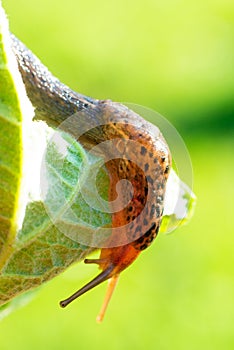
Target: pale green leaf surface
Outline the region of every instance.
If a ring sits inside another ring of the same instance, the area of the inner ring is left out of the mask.
[[[19,101],[23,94],[25,100],[26,95],[22,81],[18,83],[20,79],[15,60],[10,48],[10,39],[5,15],[1,7],[0,18],[1,37],[0,54],[0,112],[0,135],[1,139],[0,148],[0,234],[1,251],[0,258],[1,263],[0,288],[0,304],[4,304],[19,294],[37,286],[56,275],[72,263],[83,258],[91,249],[69,238],[55,226],[49,217],[44,205],[41,200],[30,200],[30,193],[20,198],[21,192],[25,192],[25,187],[28,192],[33,188],[25,184],[23,177],[24,168],[27,160],[28,173],[35,165],[35,154],[30,153],[31,159],[27,159],[28,155],[26,147],[30,138],[35,139],[33,134],[38,132],[38,123],[32,122],[32,113],[30,119],[25,114]],[[58,185],[56,194],[66,193],[67,201],[73,200],[73,210],[82,219],[82,224],[101,226],[110,220],[109,216],[95,215],[95,211],[85,208],[84,203],[80,202],[79,198],[74,198],[73,186],[76,182],[79,174],[79,169],[84,161],[89,162],[86,154],[81,146],[73,141],[67,134],[63,136],[70,139],[71,147],[66,156],[62,161],[64,166],[59,169],[59,153],[49,147],[46,154],[47,165],[51,168],[50,180],[53,184],[49,193],[52,194]],[[24,215],[21,226],[17,216],[23,207]],[[39,131],[44,133],[43,137],[49,133],[46,126]],[[93,159],[89,166],[95,165]],[[53,179],[52,173],[57,174]],[[23,122],[27,123],[26,128]]]
[[[6,259],[11,249],[10,247],[16,234],[15,220],[18,202],[20,182],[22,162],[22,155],[21,151],[22,147],[22,131],[21,126],[22,118],[17,94],[15,92],[15,83],[12,72],[13,66],[8,56],[10,50],[7,44],[8,26],[3,10],[0,7],[0,266]]]

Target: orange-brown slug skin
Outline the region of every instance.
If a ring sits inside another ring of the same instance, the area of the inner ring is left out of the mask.
[[[159,230],[163,212],[163,206],[167,179],[171,165],[171,158],[169,149],[163,137],[157,128],[124,106],[107,101],[102,103],[105,117],[105,123],[103,132],[106,139],[118,139],[117,146],[121,151],[122,157],[108,161],[106,164],[110,177],[109,198],[110,203],[117,198],[116,187],[120,180],[128,180],[132,185],[132,197],[126,206],[119,211],[112,214],[112,228],[121,227],[126,228],[125,234],[129,243],[123,246],[118,246],[118,237],[114,234],[110,237],[109,248],[102,248],[100,258],[103,262],[105,259],[116,266],[115,273],[120,272],[133,262],[140,252],[149,246],[157,235]],[[122,192],[122,197],[127,196],[124,183],[118,192]],[[117,123],[116,115],[117,113],[121,114]],[[102,269],[106,268],[106,264],[100,264]]]
[[[166,184],[171,166],[171,157],[169,149],[163,137],[158,128],[145,120],[137,114],[123,105],[109,100],[101,101],[77,93],[62,83],[48,71],[31,51],[26,48],[16,37],[12,35],[12,47],[29,97],[35,108],[35,118],[46,121],[49,126],[55,126],[63,125],[75,113],[78,117],[71,120],[70,129],[65,131],[75,130],[81,128],[86,131],[77,139],[88,149],[111,140],[112,147],[103,148],[103,156],[106,161],[105,165],[110,178],[109,197],[110,207],[119,195],[125,205],[117,209],[113,207],[112,216],[112,233],[106,242],[105,247],[101,249],[100,259],[92,260],[86,258],[85,263],[97,262],[102,271],[98,276],[67,299],[61,302],[61,306],[65,307],[73,300],[95,286],[108,279],[113,277],[112,291],[116,283],[118,274],[131,264],[143,250],[149,246],[157,235],[159,230],[162,217]],[[101,313],[102,318],[112,293],[110,291]],[[116,234],[115,229],[120,229],[121,235]],[[95,121],[96,126],[88,128]],[[131,183],[131,190],[126,184]]]

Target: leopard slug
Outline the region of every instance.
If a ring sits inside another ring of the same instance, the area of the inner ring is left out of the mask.
[[[106,161],[105,165],[110,179],[109,194],[109,200],[111,204],[117,198],[117,183],[121,184],[119,191],[127,203],[124,208],[112,212],[112,228],[113,232],[108,239],[105,247],[101,249],[100,259],[85,259],[85,263],[94,263],[98,264],[102,272],[96,277],[68,298],[59,303],[63,308],[78,297],[104,281],[109,280],[107,293],[102,308],[98,317],[98,322],[103,319],[108,304],[121,272],[133,262],[143,250],[149,246],[158,234],[163,213],[164,198],[167,179],[171,168],[171,155],[165,140],[157,127],[148,122],[134,112],[123,105],[107,100],[99,100],[88,97],[75,92],[55,78],[30,50],[12,34],[12,47],[29,97],[35,109],[35,118],[46,121],[49,126],[57,127],[75,113],[79,112],[73,128],[80,128],[79,119],[80,112],[85,116],[80,122],[88,125],[96,121],[96,127],[90,129],[79,137],[79,142],[88,148],[106,141],[112,141],[113,148],[104,149],[103,156]],[[131,194],[125,184],[120,180],[126,180],[132,184]],[[116,229],[120,229],[120,234],[114,233]]]

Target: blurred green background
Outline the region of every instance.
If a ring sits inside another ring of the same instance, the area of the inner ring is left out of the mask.
[[[98,272],[95,267],[78,264],[43,287],[36,298],[29,304],[13,313],[0,324],[0,350],[22,349],[26,350],[99,349],[217,350],[234,348],[234,239],[233,208],[234,188],[233,184],[234,164],[234,112],[233,101],[234,85],[233,2],[229,0],[199,0],[195,1],[163,0],[121,0],[117,1],[105,0],[59,0],[42,1],[16,0],[2,0],[9,17],[11,30],[35,52],[56,76],[75,90],[97,98],[136,103],[158,111],[174,124],[185,141],[192,159],[194,174],[194,191],[198,198],[196,212],[191,222],[170,235],[161,235],[153,245],[143,253],[131,267],[123,273],[103,324],[95,324],[95,318],[105,293],[105,285],[98,287],[65,310],[58,308],[58,301],[77,289]]]

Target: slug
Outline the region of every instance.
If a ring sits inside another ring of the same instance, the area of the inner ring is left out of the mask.
[[[140,116],[123,105],[107,100],[99,100],[88,97],[75,92],[55,78],[30,50],[29,50],[12,34],[12,46],[28,95],[35,109],[35,118],[46,121],[49,126],[57,127],[73,114],[78,112],[76,122],[69,130],[81,127],[81,123],[85,124],[86,131],[77,140],[88,149],[107,141],[111,141],[113,147],[103,148],[103,156],[106,161],[105,165],[110,179],[109,196],[110,206],[117,198],[117,185],[121,184],[118,189],[126,205],[118,210],[112,210],[112,233],[107,240],[105,247],[101,249],[100,259],[85,259],[84,263],[94,263],[98,264],[102,272],[87,284],[68,298],[60,302],[61,307],[65,307],[75,299],[104,281],[109,280],[107,293],[97,320],[101,321],[104,316],[106,309],[121,272],[134,262],[140,253],[150,245],[158,234],[163,213],[165,189],[171,166],[171,157],[169,148],[158,128],[145,120]],[[127,181],[131,183],[131,191],[126,185]],[[79,121],[79,113],[85,117]],[[88,128],[94,122],[97,127]]]

